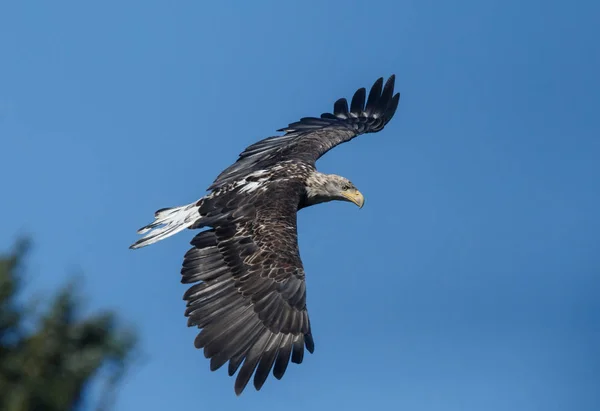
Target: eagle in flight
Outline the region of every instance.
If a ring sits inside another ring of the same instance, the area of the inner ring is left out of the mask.
[[[304,349],[313,352],[314,344],[306,302],[305,274],[299,252],[297,237],[297,211],[303,208],[332,200],[349,201],[362,208],[365,197],[348,179],[337,175],[319,173],[314,163],[329,150],[362,134],[378,132],[391,120],[398,106],[400,95],[394,93],[395,75],[384,84],[382,77],[374,83],[367,97],[365,87],[356,90],[349,108],[346,98],[336,100],[332,113],[323,113],[320,118],[306,117],[279,130],[283,135],[269,137],[247,147],[239,156],[237,161],[222,172],[208,189],[209,193],[191,204],[156,211],[154,222],[137,231],[144,236],[129,247],[135,249],[152,244],[186,229],[207,229],[198,233],[191,242],[192,247],[185,255],[181,272],[183,284],[193,284],[184,294],[188,326],[196,326],[201,330],[195,339],[195,348],[204,349],[205,358],[210,358],[210,369],[215,371],[228,362],[228,372],[231,377],[240,369],[235,381],[235,394],[240,395],[254,373],[253,384],[260,391],[271,370],[275,378],[282,379],[290,360],[298,365],[303,361]]]

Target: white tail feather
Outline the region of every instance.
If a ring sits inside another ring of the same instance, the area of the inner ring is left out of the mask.
[[[158,210],[155,214],[155,221],[145,226],[138,230],[138,234],[147,234],[129,247],[132,249],[137,249],[157,242],[173,235],[193,225],[200,217],[198,210],[197,202],[183,206]]]

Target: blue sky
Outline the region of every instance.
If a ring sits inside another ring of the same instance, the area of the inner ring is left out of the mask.
[[[0,126],[2,191],[0,249],[7,250],[19,234],[31,233],[36,246],[28,267],[31,289],[42,295],[54,290],[75,272],[82,272],[89,309],[113,308],[140,331],[145,358],[126,379],[116,405],[116,410],[221,409],[284,407],[288,410],[382,407],[404,410],[597,410],[600,406],[600,247],[598,242],[600,197],[600,99],[599,2],[505,1],[417,1],[189,2],[56,2],[48,3],[4,2],[0,7]],[[155,209],[188,203],[202,196],[213,179],[247,145],[304,116],[317,115],[332,108],[333,101],[394,72],[402,98],[396,116],[384,131],[336,148],[318,163],[320,170],[348,176],[367,197],[362,211],[346,203],[325,204],[299,213],[300,248],[307,272],[308,300],[317,350],[301,366],[291,365],[282,381],[270,378],[259,394],[250,388],[238,399],[225,369],[212,374],[203,355],[192,346],[196,330],[187,329],[178,270],[193,235],[190,231],[140,251],[127,250],[137,228],[149,222]]]

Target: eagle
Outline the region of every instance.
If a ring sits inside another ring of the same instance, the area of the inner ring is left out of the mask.
[[[155,243],[186,229],[203,229],[191,241],[192,248],[185,254],[181,271],[181,283],[191,284],[184,294],[188,326],[200,328],[193,344],[210,360],[210,370],[215,371],[228,362],[228,372],[231,377],[239,370],[234,385],[235,394],[240,396],[254,374],[253,385],[259,391],[271,372],[276,379],[282,378],[290,361],[297,364],[302,363],[305,349],[313,354],[314,343],[306,300],[305,273],[299,252],[297,233],[297,211],[321,203],[335,200],[351,202],[361,208],[364,203],[363,194],[346,177],[318,172],[314,163],[331,149],[360,135],[381,131],[395,114],[401,93],[394,94],[395,75],[391,75],[385,83],[379,77],[367,94],[365,88],[357,89],[349,106],[345,97],[335,101],[332,113],[325,113],[318,117],[305,117],[277,131],[284,134],[263,139],[247,147],[233,164],[220,173],[208,189],[208,194],[189,205],[156,210],[154,221],[137,231],[144,236],[129,247],[136,249]]]

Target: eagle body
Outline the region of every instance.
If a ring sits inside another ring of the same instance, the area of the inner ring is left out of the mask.
[[[365,199],[349,180],[341,176],[320,173],[315,166],[317,159],[335,146],[362,134],[380,131],[396,112],[400,94],[393,95],[394,75],[384,84],[380,77],[372,87],[365,105],[366,91],[363,87],[355,93],[349,109],[345,98],[335,102],[333,113],[322,114],[320,118],[307,117],[284,128],[285,135],[266,138],[246,148],[236,162],[222,172],[209,188],[209,193],[193,203],[184,206],[157,210],[154,222],[137,231],[144,236],[130,247],[135,249],[149,245],[187,229],[201,229],[191,242],[192,248],[184,255],[181,283],[192,284],[184,294],[188,325],[201,329],[194,343],[210,361],[210,370],[216,370],[228,363],[228,373],[232,376],[238,371],[234,387],[237,395],[241,394],[254,374],[254,387],[259,391],[271,372],[278,379],[283,377],[289,362],[302,363],[305,349],[313,353],[314,343],[307,309],[305,274],[299,252],[297,234],[297,212],[302,208],[333,200],[348,201],[362,207]]]

